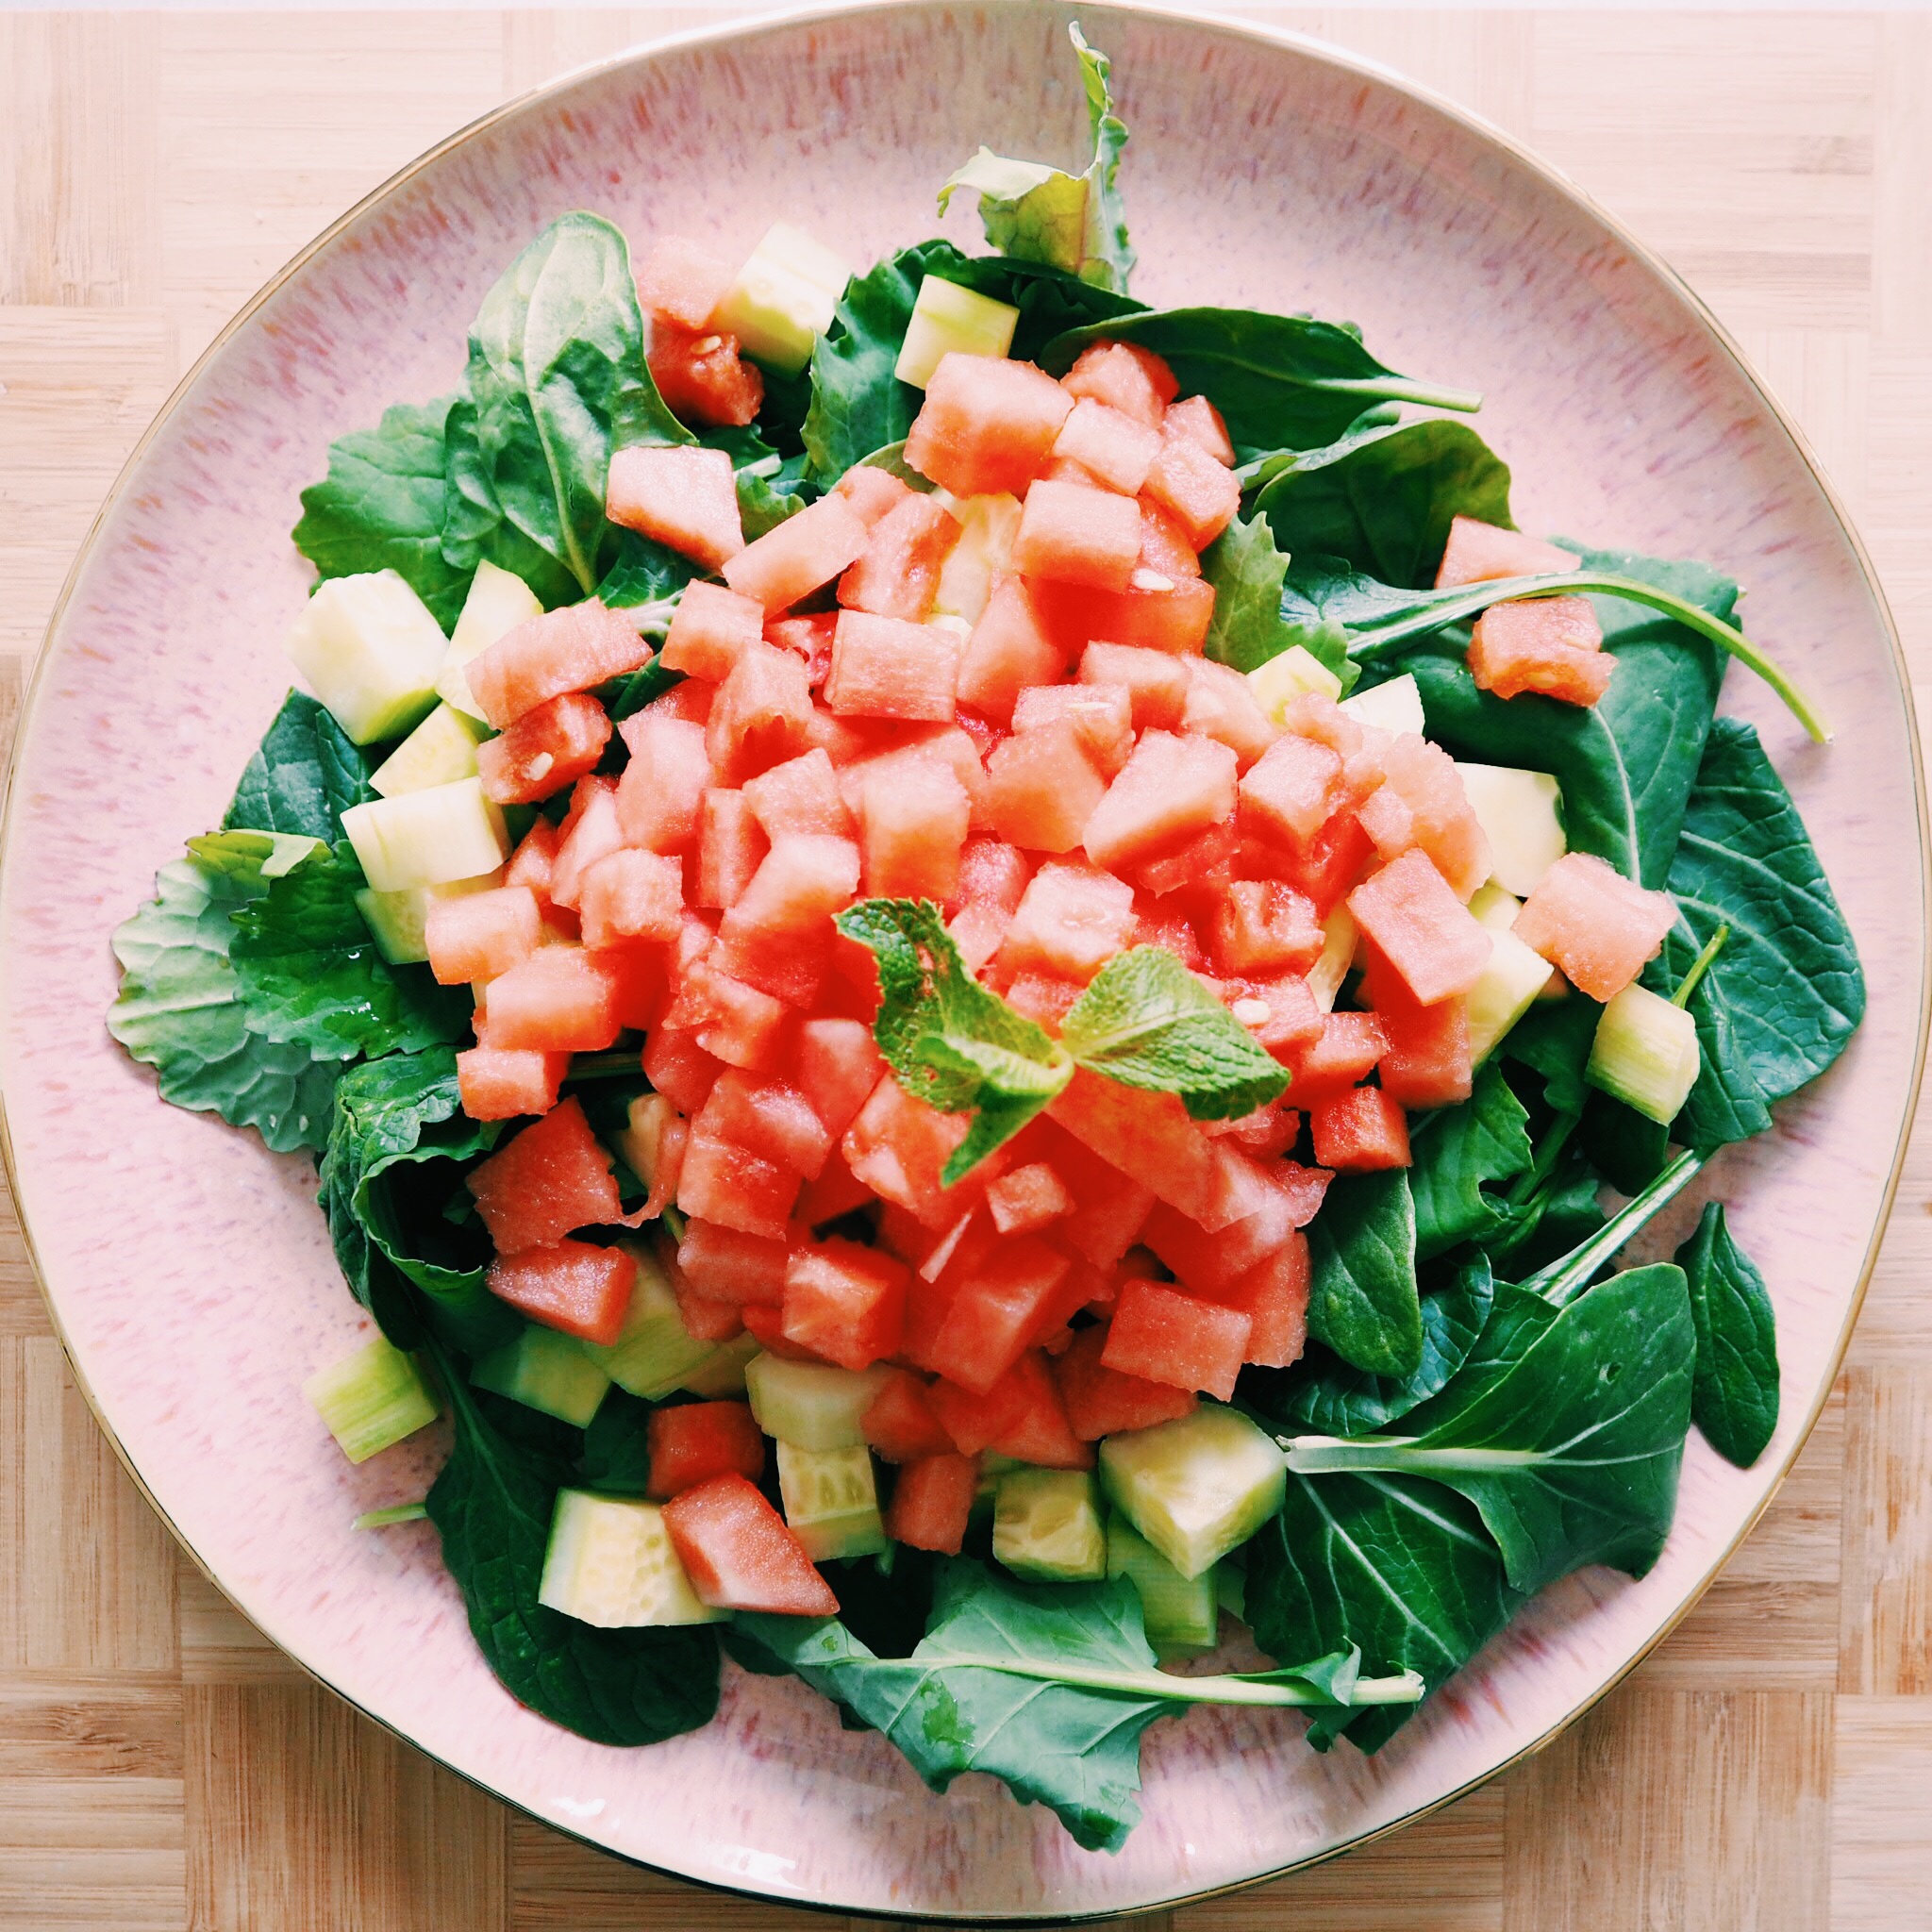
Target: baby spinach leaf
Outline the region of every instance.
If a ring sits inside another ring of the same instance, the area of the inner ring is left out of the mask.
[[[1506,1035],[1499,1051],[1506,1057],[1529,1067],[1543,1078],[1545,1102],[1556,1114],[1580,1116],[1591,1091],[1583,1077],[1603,1008],[1574,991],[1559,1000],[1539,1003]]]
[[[301,836],[331,842],[341,838],[340,813],[376,795],[369,782],[373,761],[350,740],[325,707],[308,694],[291,690],[247,764],[222,824],[223,831],[241,829]]]
[[[1247,1544],[1246,1612],[1257,1641],[1268,1654],[1283,1657],[1357,1648],[1373,1671],[1415,1670],[1430,1693],[1457,1671],[1520,1607],[1524,1599],[1509,1587],[1496,1547],[1471,1504],[1438,1484],[1407,1476],[1376,1474],[1305,1477],[1290,1474],[1284,1508]],[[1318,1713],[1307,1740],[1323,1750],[1343,1732],[1363,1751],[1374,1751],[1414,1710],[1391,1706],[1381,1711]]]
[[[1601,1177],[1583,1157],[1571,1153],[1554,1161],[1552,1174],[1519,1202],[1512,1201],[1507,1224],[1486,1244],[1493,1264],[1512,1274],[1521,1274],[1557,1262],[1599,1232],[1607,1221],[1600,1204]]]
[[[1672,991],[1721,924],[1731,936],[1690,997],[1703,1058],[1699,1079],[1672,1131],[1683,1142],[1707,1148],[1762,1132],[1771,1123],[1771,1108],[1833,1064],[1865,1012],[1865,987],[1857,952],[1796,808],[1749,724],[1723,718],[1711,731],[1687,806],[1682,837],[1669,866],[1668,884],[1679,906],[1679,920],[1644,978],[1657,991]]]
[[[1416,1220],[1406,1171],[1392,1170],[1381,1173],[1338,1175],[1327,1191],[1322,1211],[1308,1228],[1312,1274],[1307,1332],[1345,1361],[1371,1374],[1401,1379],[1415,1375],[1423,1364],[1423,1327],[1415,1264]]]
[[[1115,182],[1120,156],[1129,137],[1125,125],[1113,111],[1108,58],[1090,47],[1076,24],[1068,29],[1080,66],[1094,154],[1086,171],[1075,176],[1045,165],[998,158],[984,146],[940,189],[939,208],[943,215],[957,188],[976,191],[988,243],[1006,256],[1048,264],[1097,286],[1125,293],[1136,258],[1128,241],[1124,203]]]
[[[1293,593],[1284,587],[1291,572],[1291,558],[1277,548],[1268,523],[1258,515],[1247,520],[1237,517],[1202,555],[1202,576],[1215,591],[1215,602],[1204,648],[1208,657],[1246,674],[1299,642],[1341,679],[1344,692],[1359,675],[1346,655],[1346,634],[1339,627],[1323,622],[1304,623]]]
[[[1625,1194],[1638,1194],[1661,1172],[1669,1158],[1670,1129],[1603,1091],[1591,1093],[1576,1129],[1576,1145],[1612,1188]]]
[[[322,578],[394,569],[418,593],[446,632],[454,626],[473,571],[454,566],[441,550],[447,494],[445,430],[454,394],[425,405],[400,404],[386,410],[376,430],[353,432],[331,444],[327,476],[302,491],[303,515],[291,534],[297,548],[314,562]]]
[[[1405,1418],[1406,1435],[1341,1441],[1303,1437],[1290,1448],[1291,1469],[1304,1475],[1374,1471],[1432,1477],[1470,1498],[1501,1549],[1510,1587],[1527,1595],[1577,1568],[1602,1561],[1641,1576],[1654,1563],[1671,1524],[1690,1407],[1696,1342],[1683,1271],[1668,1262],[1627,1271],[1552,1313],[1524,1290],[1498,1289],[1492,1320],[1463,1366],[1441,1392]]]
[[[1509,528],[1509,471],[1466,423],[1431,419],[1350,436],[1326,449],[1291,456],[1265,475],[1253,507],[1267,519],[1278,542],[1291,554],[1315,553],[1339,558],[1391,586],[1431,587],[1455,517],[1459,514]]]
[[[1519,1286],[1561,1307],[1583,1293],[1603,1268],[1694,1178],[1709,1159],[1709,1153],[1686,1149],[1674,1158],[1654,1181],[1582,1241],[1519,1282]]]
[[[941,1792],[964,1771],[982,1771],[1001,1779],[1021,1802],[1046,1805],[1084,1849],[1117,1851],[1139,1818],[1140,1742],[1148,1724],[1187,1704],[1204,1702],[1341,1709],[1415,1700],[1421,1683],[1406,1675],[1362,1681],[1354,1651],[1344,1649],[1295,1667],[1251,1674],[1183,1677],[1161,1672],[1144,1634],[1139,1594],[1126,1578],[1095,1585],[1031,1586],[1001,1578],[980,1564],[955,1558],[939,1572],[932,1624],[908,1658],[877,1657],[837,1620],[740,1613],[735,1627],[807,1681],[888,1737],[929,1785]]]
[[[603,510],[611,452],[631,445],[685,443],[693,440],[660,399],[644,360],[643,322],[624,235],[595,214],[575,210],[559,217],[531,242],[485,298],[470,334],[467,407],[454,408],[446,424],[452,482],[459,498],[445,525],[444,554],[453,566],[472,568],[481,556],[525,575],[532,547],[550,561],[539,595],[572,583],[577,597],[592,594],[603,574],[601,557],[609,527]]]
[[[1416,1220],[1417,1258],[1427,1259],[1465,1241],[1483,1241],[1504,1226],[1507,1209],[1485,1189],[1523,1174],[1532,1165],[1533,1152],[1526,1129],[1527,1116],[1493,1059],[1478,1069],[1469,1101],[1437,1110],[1417,1121],[1410,1134],[1414,1163],[1408,1175]]]
[[[1192,1119],[1238,1119],[1281,1096],[1290,1077],[1198,977],[1163,947],[1140,944],[1111,958],[1069,1010],[1062,1023],[1060,1044],[1077,1064],[1127,1086],[1179,1094]]]
[[[636,531],[618,529],[609,547],[610,562],[595,591],[598,599],[611,608],[622,608],[631,613],[641,634],[661,639],[667,631],[686,584],[702,574],[690,559]]]
[[[265,891],[258,869],[239,877],[188,858],[162,866],[156,879],[157,897],[116,929],[111,944],[122,970],[121,985],[107,1018],[108,1031],[138,1060],[156,1067],[161,1098],[191,1110],[212,1111],[233,1125],[255,1127],[272,1150],[321,1149],[325,1141],[338,1064],[314,1059],[306,1046],[274,1041],[254,1029],[228,954],[237,931],[231,915]]]
[[[1674,1258],[1686,1274],[1696,1338],[1696,1359],[1691,1396],[1691,1418],[1713,1447],[1740,1469],[1757,1461],[1774,1433],[1779,1410],[1780,1386],[1774,1308],[1761,1274],[1728,1232],[1722,1204],[1707,1202],[1693,1236],[1677,1250]]]
[[[1480,398],[1470,391],[1436,387],[1394,374],[1369,353],[1352,329],[1308,317],[1215,308],[1183,308],[1112,319],[1071,330],[1046,345],[1041,359],[1051,374],[1062,375],[1091,341],[1113,339],[1134,341],[1164,358],[1185,394],[1204,393],[1219,409],[1237,446],[1256,450],[1314,449],[1338,441],[1372,401],[1388,398],[1467,411],[1479,408]]]
[[[559,1473],[507,1440],[486,1418],[463,1378],[438,1351],[456,1426],[451,1457],[426,1498],[428,1514],[441,1540],[443,1558],[465,1598],[472,1633],[496,1676],[518,1701],[558,1724],[597,1742],[622,1746],[652,1743],[703,1726],[716,1711],[719,1676],[717,1641],[708,1625],[599,1628],[543,1607],[538,1596]]]

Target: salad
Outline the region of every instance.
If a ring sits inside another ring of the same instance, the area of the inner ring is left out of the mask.
[[[338,441],[292,534],[319,578],[287,641],[300,674],[214,831],[192,839],[114,940],[124,976],[108,1024],[171,1099],[319,1158],[321,1208],[374,1339],[306,1385],[320,1418],[356,1461],[446,1417],[449,1457],[427,1497],[363,1521],[430,1519],[487,1661],[514,1699],[593,1740],[645,1746],[709,1721],[722,1664],[797,1675],[898,1747],[931,1786],[981,1770],[1106,1851],[1132,1829],[1145,1727],[1197,1702],[1302,1707],[1311,1746],[1376,1750],[1540,1589],[1591,1563],[1643,1574],[1667,1537],[1689,1429],[1740,1465],[1769,1442],[1779,1405],[1773,1305],[1714,1200],[1674,1258],[1619,1267],[1624,1247],[1728,1144],[1837,1058],[1863,1012],[1859,960],[1793,805],[1752,726],[1716,711],[1730,661],[1769,681],[1814,738],[1822,720],[1737,625],[1740,587],[1714,569],[1519,533],[1506,467],[1463,420],[1480,398],[1389,370],[1347,324],[1133,299],[1108,62],[1074,32],[1094,144],[1082,174],[978,152],[940,192],[976,195],[991,253],[921,241],[859,272],[784,223],[740,260],[661,236],[641,261],[603,216],[568,212],[532,241],[481,304],[460,387]]]

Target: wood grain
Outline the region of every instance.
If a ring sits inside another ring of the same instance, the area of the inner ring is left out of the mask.
[[[1134,1923],[1144,1932],[1917,1932],[1932,1894],[1932,1136],[1920,1135],[1845,1374],[1791,1479],[1715,1589],[1634,1678],[1536,1760],[1409,1831],[1261,1890]],[[51,1336],[9,1206],[0,1194],[0,1928],[226,1932],[594,1932],[603,1927],[769,1932],[829,1922],[641,1874],[505,1811],[314,1688],[174,1549],[97,1435]],[[452,127],[566,67],[725,12],[696,7],[521,13],[0,15],[0,746],[62,575],[121,460],[175,380],[237,305],[330,218]],[[1925,225],[1932,141],[1932,15],[1331,11],[1233,9],[1326,36],[1396,65],[1525,138],[1663,251],[1712,301],[1807,432],[1874,552],[1920,682],[1932,676],[1932,252]]]

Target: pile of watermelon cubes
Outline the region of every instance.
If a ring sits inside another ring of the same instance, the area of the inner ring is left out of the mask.
[[[532,619],[471,662],[470,689],[499,735],[478,750],[486,793],[504,806],[570,797],[560,824],[539,816],[495,889],[436,904],[426,940],[437,978],[475,986],[475,1046],[458,1056],[463,1108],[480,1120],[539,1115],[472,1177],[498,1253],[490,1286],[536,1320],[595,1342],[616,1340],[637,1267],[626,1251],[569,1237],[624,1221],[608,1156],[560,1085],[571,1058],[642,1034],[645,1208],[691,1334],[857,1368],[894,1366],[862,1425],[874,1451],[898,1467],[886,1525],[899,1542],[958,1552],[984,1451],[1051,1468],[1091,1467],[1098,1439],[1188,1414],[1202,1393],[1227,1398],[1244,1364],[1289,1365],[1304,1349],[1310,1223],[1332,1175],[1407,1164],[1407,1113],[1465,1098],[1473,1074],[1463,1001],[1491,950],[1466,902],[1489,874],[1489,849],[1450,757],[1419,736],[1380,732],[1312,691],[1266,715],[1246,677],[1203,656],[1216,600],[1198,559],[1238,510],[1234,453],[1217,411],[1138,345],[1097,342],[1058,381],[1029,363],[952,353],[938,364],[903,454],[930,494],[884,467],[857,467],[805,510],[747,543],[728,456],[699,446],[625,449],[610,464],[608,514],[714,573],[684,591],[661,655],[684,679],[617,727],[630,754],[619,777],[596,774],[613,726],[591,690],[649,658],[631,618],[592,602]],[[910,1096],[889,1073],[871,1032],[879,994],[872,954],[835,929],[834,914],[870,895],[932,900],[979,979],[1050,1031],[1106,961],[1134,943],[1171,949],[1293,1075],[1287,1100],[1233,1122],[1191,1121],[1178,1099],[1080,1074],[1046,1113],[951,1188],[940,1174],[968,1124]],[[765,1550],[762,1607],[831,1611],[830,1591],[770,1541],[784,1526],[754,1486],[763,1444],[736,1403],[665,1435],[688,1506],[678,1545],[701,1589],[733,1541]],[[1654,950],[1669,904],[1574,856],[1540,893],[1547,951],[1605,998]],[[1472,658],[1484,683],[1593,703],[1609,673],[1584,600],[1495,607]],[[692,337],[660,259],[654,279],[667,393],[698,420],[748,421],[758,391],[729,338]],[[939,575],[976,506],[1004,496],[1017,516],[976,622],[931,619]],[[1549,545],[1459,520],[1443,582],[1551,569]],[[1348,959],[1363,965],[1358,1011],[1331,1010]],[[869,1241],[825,1231],[871,1209]]]

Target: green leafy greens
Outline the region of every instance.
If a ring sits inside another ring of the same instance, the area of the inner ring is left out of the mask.
[[[1423,1364],[1424,1332],[1416,1272],[1416,1216],[1407,1173],[1399,1169],[1336,1177],[1308,1233],[1312,1274],[1307,1317],[1307,1333],[1347,1362],[1374,1375],[1404,1378],[1415,1375]]]
[[[1696,1360],[1691,1397],[1691,1419],[1715,1449],[1739,1467],[1750,1467],[1761,1454],[1776,1429],[1780,1391],[1774,1312],[1760,1274],[1728,1232],[1722,1204],[1707,1202],[1694,1235],[1677,1250],[1674,1259],[1686,1274],[1696,1338]]]

